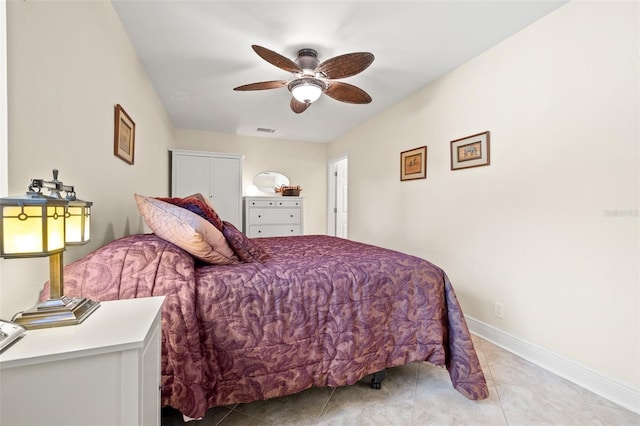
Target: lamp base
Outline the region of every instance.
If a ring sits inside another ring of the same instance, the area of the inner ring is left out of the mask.
[[[33,329],[55,327],[80,324],[82,322],[100,306],[99,302],[94,301],[81,297],[70,298],[65,296],[55,299],[50,299],[22,313],[14,321],[27,329]]]

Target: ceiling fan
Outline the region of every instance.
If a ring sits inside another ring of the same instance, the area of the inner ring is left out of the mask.
[[[324,93],[333,99],[343,102],[355,104],[366,104],[371,102],[372,98],[363,90],[353,85],[335,80],[353,76],[365,70],[374,61],[374,55],[368,52],[359,52],[345,54],[328,59],[320,63],[317,57],[317,51],[309,48],[300,49],[296,61],[292,60],[266,48],[256,45],[252,45],[253,50],[264,60],[279,68],[292,73],[294,77],[291,81],[277,80],[253,83],[235,87],[235,91],[248,91],[272,89],[287,87],[292,94],[290,105],[292,111],[299,114],[305,110]]]

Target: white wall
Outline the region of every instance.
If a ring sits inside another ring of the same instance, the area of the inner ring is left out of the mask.
[[[640,391],[639,198],[639,167],[638,2],[572,2],[450,73],[330,145],[329,157],[349,152],[350,206],[350,237],[418,255],[439,264],[449,274],[466,314]],[[450,171],[450,141],[487,130],[491,131],[491,166],[465,170]],[[399,152],[424,145],[428,146],[427,180],[399,182]],[[504,320],[493,315],[494,301],[504,303]]]
[[[191,150],[245,154],[243,165],[243,186],[245,195],[254,195],[246,191],[252,183],[252,178],[258,173],[264,171],[279,171],[289,178],[291,185],[298,185],[302,187],[301,195],[304,199],[304,228],[305,234],[326,234],[327,170],[327,144],[288,141],[227,134],[180,129],[175,129],[175,148]],[[256,195],[267,195],[262,193]]]
[[[13,195],[25,193],[31,178],[51,179],[51,169],[57,168],[64,183],[74,185],[79,198],[93,201],[92,242],[85,246],[68,248],[64,254],[66,263],[77,258],[115,238],[143,231],[142,223],[133,198],[134,192],[168,195],[168,151],[173,141],[172,126],[110,2],[32,2],[16,1],[7,3],[8,86],[8,194]],[[0,317],[9,318],[17,311],[31,307],[36,302],[39,290],[48,278],[48,260],[42,259],[0,260]],[[129,165],[113,155],[114,106],[121,103],[136,124],[135,165]]]

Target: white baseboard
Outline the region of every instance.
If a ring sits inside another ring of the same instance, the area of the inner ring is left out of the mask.
[[[640,389],[636,389],[555,353],[528,342],[486,323],[469,316],[465,316],[468,325],[471,332],[510,352],[514,353],[524,359],[574,383],[635,413],[640,414]]]

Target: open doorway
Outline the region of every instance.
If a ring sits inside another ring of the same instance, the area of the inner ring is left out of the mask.
[[[348,156],[345,155],[329,160],[329,189],[328,234],[334,236],[342,238],[348,238]]]

